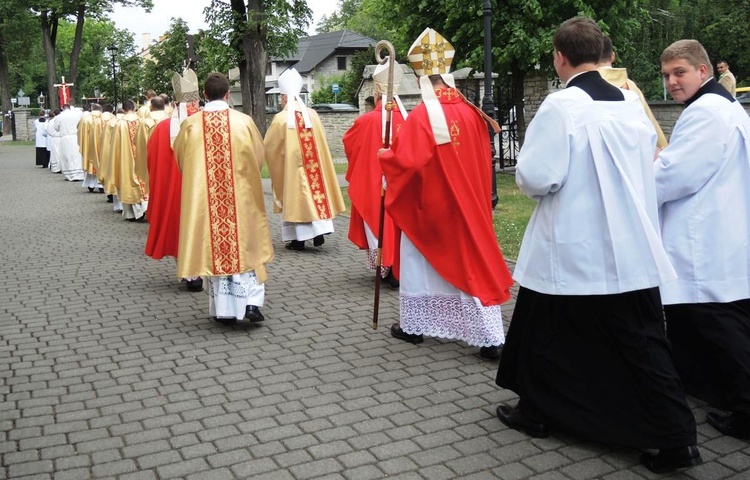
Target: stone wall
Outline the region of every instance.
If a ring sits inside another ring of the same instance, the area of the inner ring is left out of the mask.
[[[351,127],[354,122],[359,115],[359,112],[317,112],[325,129],[328,144],[333,160],[338,163],[346,161],[345,156],[342,139],[347,130]]]

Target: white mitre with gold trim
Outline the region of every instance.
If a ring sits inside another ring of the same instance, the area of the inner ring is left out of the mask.
[[[187,104],[193,101],[200,99],[199,90],[199,82],[196,74],[192,69],[186,68],[181,77],[178,73],[174,73],[172,77],[172,84],[174,92],[174,100],[179,103],[178,108],[174,109],[170,123],[170,135],[172,144],[179,132],[181,124],[188,117],[187,108]]]
[[[296,69],[290,68],[285,71],[279,76],[278,81],[280,93],[287,96],[287,128],[296,128],[296,111],[298,108],[304,120],[305,128],[311,128],[312,124],[308,110],[300,95],[304,83],[301,76]]]
[[[440,75],[445,83],[451,88],[455,88],[455,79],[449,72],[455,53],[455,49],[442,35],[431,28],[427,28],[417,38],[410,48],[407,56],[416,74],[420,76],[419,81],[423,100],[427,109],[434,136],[438,145],[449,143],[451,139],[445,115],[429,79],[430,75]]]

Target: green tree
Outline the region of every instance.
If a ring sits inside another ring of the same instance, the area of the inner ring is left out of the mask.
[[[298,37],[304,36],[304,28],[309,24],[312,14],[305,0],[232,0],[227,4],[220,0],[212,0],[211,5],[204,10],[210,26],[206,34],[230,47],[232,64],[239,67],[240,75],[240,85],[243,102],[243,111],[252,116],[261,132],[265,132],[265,76],[268,54],[281,56],[295,52]]]
[[[182,73],[188,59],[188,35],[189,29],[186,22],[180,18],[172,18],[169,29],[165,34],[164,39],[152,47],[149,52],[152,58],[145,60],[144,65],[143,80],[145,89],[152,89],[158,92],[171,92],[171,79],[174,73]]]
[[[153,4],[151,0],[27,0],[23,2],[25,8],[37,16],[41,26],[42,36],[42,42],[44,50],[47,76],[47,87],[51,106],[55,107],[59,106],[53,85],[56,81],[56,48],[58,32],[60,21],[69,18],[75,18],[75,32],[69,58],[66,80],[70,83],[76,83],[78,72],[79,57],[83,45],[82,41],[85,19],[90,18],[100,18],[112,11],[113,5],[118,3],[124,5],[131,6],[135,5],[143,7],[149,12]],[[71,90],[75,97],[75,86]]]

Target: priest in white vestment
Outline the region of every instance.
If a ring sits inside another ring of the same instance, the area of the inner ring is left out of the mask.
[[[78,126],[83,114],[81,110],[69,107],[71,105],[64,105],[62,113],[55,118],[54,127],[55,131],[60,135],[60,160],[61,170],[66,180],[71,181],[82,181],[85,177],[82,158],[78,143]]]

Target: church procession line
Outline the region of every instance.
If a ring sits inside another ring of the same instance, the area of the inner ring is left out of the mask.
[[[632,450],[590,444],[567,434],[536,440],[502,426],[493,413],[497,403],[514,402],[515,396],[494,386],[497,363],[478,359],[475,349],[459,342],[429,339],[417,347],[391,338],[386,329],[370,330],[373,278],[363,273],[361,253],[337,232],[347,231],[347,217],[336,217],[336,232],[319,251],[283,252],[269,267],[270,282],[265,324],[242,327],[216,324],[206,318],[204,293],[190,293],[176,282],[172,261],[152,261],[143,255],[147,225],[123,222],[102,197],[32,166],[32,148],[0,143],[0,199],[6,206],[0,236],[11,262],[0,297],[0,360],[7,365],[3,379],[3,467],[0,478],[148,478],[400,478],[602,478],[658,478],[640,466]],[[750,449],[745,442],[724,437],[701,421],[697,429],[705,463],[673,478],[709,479],[740,478],[750,473]],[[397,297],[386,289],[380,310],[384,321],[398,318]],[[689,400],[697,420],[706,417],[705,403]],[[271,215],[272,231],[279,232],[279,219]],[[284,250],[276,233],[273,247]],[[507,323],[513,303],[503,311]]]

